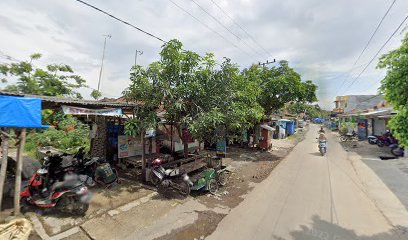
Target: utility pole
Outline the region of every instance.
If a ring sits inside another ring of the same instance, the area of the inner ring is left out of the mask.
[[[102,75],[103,63],[105,54],[106,42],[107,38],[111,38],[111,35],[109,34],[107,35],[102,35],[105,37],[104,41],[103,52],[101,64],[101,68],[100,70],[98,83],[98,87],[97,89],[99,93],[100,90],[101,77]]]
[[[274,60],[270,62],[268,59],[265,63],[263,63],[259,62],[258,65],[261,66],[262,65],[264,67],[269,64],[275,63],[276,61],[276,59],[272,59]]]
[[[143,51],[136,50],[135,53],[135,65],[134,63],[135,67],[137,63],[137,55],[142,55],[143,53]]]

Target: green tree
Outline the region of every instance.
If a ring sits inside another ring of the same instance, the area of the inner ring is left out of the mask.
[[[38,68],[33,65],[33,61],[40,59],[42,54],[32,54],[29,61],[24,61],[8,64],[0,64],[0,73],[6,77],[3,81],[7,78],[16,78],[18,83],[6,86],[5,90],[7,91],[19,93],[43,95],[50,96],[67,96],[79,98],[82,98],[80,94],[75,90],[86,85],[86,81],[78,75],[75,75],[73,70],[69,65],[63,64],[50,64],[44,69]]]
[[[123,93],[128,100],[139,103],[133,110],[133,117],[129,119],[125,122],[125,131],[126,135],[135,136],[140,136],[142,145],[142,170],[144,171],[146,165],[145,150],[145,134],[147,129],[155,128],[157,121],[156,110],[160,105],[162,98],[161,92],[157,90],[157,75],[160,71],[160,67],[158,63],[152,63],[145,69],[138,65],[133,66],[131,70],[130,77],[131,82],[128,88],[125,89]]]
[[[385,96],[386,100],[390,102],[398,112],[395,116],[391,118],[388,125],[393,132],[394,136],[398,139],[400,143],[403,147],[408,148],[408,33],[402,41],[402,45],[398,48],[382,56],[377,67],[387,69],[387,74],[381,82],[380,90]]]
[[[304,95],[304,92],[302,92],[302,84],[300,75],[291,68],[289,66],[287,61],[280,61],[278,67],[266,68],[265,66],[260,73],[261,83],[261,87],[262,91],[259,99],[260,105],[264,108],[267,115],[284,107],[286,103],[300,100],[309,96]]]
[[[91,94],[91,97],[95,99],[95,100],[99,99],[102,95],[103,94],[99,91],[95,89],[91,92],[90,96]]]

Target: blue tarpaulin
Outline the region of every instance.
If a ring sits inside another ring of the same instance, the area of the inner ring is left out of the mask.
[[[41,124],[41,99],[35,98],[30,98],[10,96],[0,96],[0,127],[13,128],[44,128],[48,127]]]

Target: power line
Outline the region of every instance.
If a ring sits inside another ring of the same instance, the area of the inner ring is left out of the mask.
[[[397,0],[393,0],[393,1],[381,19],[379,23],[372,34],[365,46],[353,64],[351,69],[348,72],[348,74],[350,74],[352,69],[353,69],[362,56],[366,50],[377,32],[382,24],[384,20],[394,5],[396,1]],[[336,93],[337,96],[337,94],[344,85],[349,78],[345,78],[342,83],[341,85],[338,89]]]
[[[359,78],[365,71],[369,66],[376,58],[379,54],[392,38],[398,31],[403,25],[408,18],[408,14],[404,19],[387,40],[381,47],[369,62],[365,67],[353,81],[346,89],[344,92],[346,92]]]
[[[145,34],[162,42],[166,43],[168,42],[159,37],[140,28],[136,26],[113,15],[101,9],[86,2],[81,0],[74,0],[76,1],[94,9],[106,15],[131,27]]]
[[[232,18],[228,12],[227,12],[218,4],[213,0],[210,1],[217,7],[217,8],[223,12],[225,16],[226,16],[237,26],[250,38],[253,42],[265,52],[267,57],[269,57],[269,55],[272,55],[260,44],[259,44],[257,40],[250,34],[236,21]]]
[[[244,44],[257,54],[262,58],[264,57],[255,49],[244,41],[230,29],[224,24],[219,20],[211,14],[203,7],[194,0],[190,0],[204,12],[209,16],[221,26],[234,36],[239,40],[242,40]]]
[[[395,4],[396,0],[394,0],[389,7],[386,12],[377,26],[375,30],[372,34],[369,40],[360,54],[353,65],[354,66],[359,60],[365,51],[368,47],[372,40],[375,35],[380,27],[382,23],[390,11],[394,4]]]
[[[237,39],[241,40],[241,38],[233,32],[226,26],[211,14],[204,8],[194,0],[190,0],[203,11],[215,21],[230,33],[236,37]]]
[[[184,12],[201,24],[214,33],[230,44],[244,53],[255,61],[257,60],[251,55],[249,53],[242,49],[232,42],[216,31],[208,25],[203,22],[199,19],[193,15],[185,9],[176,3],[172,0],[169,0],[171,3]]]

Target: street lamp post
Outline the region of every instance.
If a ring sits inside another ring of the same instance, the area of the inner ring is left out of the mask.
[[[105,53],[106,43],[107,38],[111,38],[111,35],[109,34],[107,35],[102,35],[105,37],[104,42],[103,51],[101,65],[99,76],[98,84],[98,88],[97,89],[99,93],[100,90],[101,77],[102,75],[103,65]]]
[[[137,63],[137,55],[142,55],[143,53],[143,51],[136,50],[135,53],[135,65],[134,63],[135,67]]]

